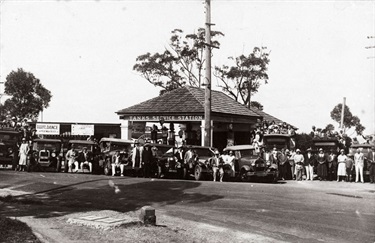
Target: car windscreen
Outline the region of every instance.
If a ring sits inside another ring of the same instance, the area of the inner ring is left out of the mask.
[[[116,143],[112,142],[111,145],[111,150],[129,151],[131,150],[132,144],[124,143]]]
[[[272,138],[264,138],[264,144],[265,144],[267,148],[271,148],[275,147],[279,149],[283,148],[288,147],[288,138],[276,138],[270,137]]]
[[[163,154],[170,150],[170,149],[174,149],[173,148],[161,146],[160,147],[158,146],[154,146],[157,148],[158,154]]]
[[[249,149],[247,150],[242,150],[238,151],[240,152],[240,156],[243,158],[246,158],[253,157],[257,155],[256,151],[253,149]]]
[[[15,134],[0,133],[0,141],[17,141],[17,137],[19,137]]]
[[[210,149],[206,148],[195,148],[192,150],[195,150],[198,155],[199,158],[208,158],[213,156],[213,154]]]
[[[53,150],[60,151],[61,147],[61,144],[59,143],[42,142],[38,142],[33,144],[33,150],[39,150],[37,151],[44,150]]]
[[[89,144],[74,144],[74,150],[78,151],[82,151],[84,149],[82,148],[87,148],[88,151],[93,151],[93,145]]]

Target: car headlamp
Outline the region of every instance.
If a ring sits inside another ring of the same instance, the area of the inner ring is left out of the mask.
[[[251,166],[255,166],[255,163],[252,163]]]
[[[269,161],[265,164],[268,166],[272,165],[271,164]]]

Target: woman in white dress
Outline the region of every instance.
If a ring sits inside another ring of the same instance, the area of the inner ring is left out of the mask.
[[[340,176],[346,177],[346,160],[348,159],[345,153],[344,149],[342,149],[340,150],[340,154],[337,158],[338,164],[337,179],[338,183],[340,180]]]
[[[27,155],[29,151],[29,146],[25,138],[23,138],[22,141],[22,143],[19,149],[19,170],[24,172],[27,161]]]

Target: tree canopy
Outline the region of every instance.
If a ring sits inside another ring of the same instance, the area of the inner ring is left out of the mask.
[[[258,91],[261,81],[268,82],[268,75],[267,73],[269,61],[269,52],[266,52],[267,47],[255,47],[252,52],[248,56],[242,55],[235,57],[228,57],[235,63],[231,66],[224,65],[221,67],[215,67],[214,75],[219,81],[219,87],[221,87],[223,91],[237,101],[246,105],[253,105],[251,101],[251,96]]]
[[[157,52],[153,54],[149,53],[141,55],[136,58],[136,63],[133,67],[133,69],[141,74],[147,81],[156,86],[163,88],[161,93],[175,89],[187,85],[198,87],[201,87],[203,78],[204,62],[204,50],[205,46],[204,42],[205,36],[205,28],[199,28],[196,33],[184,35],[182,30],[176,29],[171,32],[172,35],[169,42],[169,46],[165,48],[164,52],[160,53]],[[218,31],[211,31],[212,41],[211,45],[219,47],[220,43],[215,39],[225,35]]]
[[[352,114],[349,107],[346,104],[344,107],[344,117],[342,130],[345,132],[352,127],[355,127],[355,132],[359,135],[361,135],[365,128],[360,122],[360,119]],[[340,103],[334,107],[330,114],[332,119],[340,124],[341,120],[342,104]]]
[[[1,108],[5,111],[5,113],[18,118],[19,119],[26,119],[37,120],[40,111],[48,107],[50,101],[52,97],[51,92],[42,85],[39,79],[36,78],[31,72],[26,72],[20,68],[16,71],[12,71],[6,78],[5,87],[4,93],[11,97],[6,100],[4,104]]]

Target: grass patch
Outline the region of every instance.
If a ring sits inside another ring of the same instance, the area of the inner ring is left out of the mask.
[[[34,235],[30,227],[26,224],[22,222],[15,219],[11,219],[6,217],[0,216],[0,242],[15,243],[23,242],[34,243],[41,243],[38,238]]]

